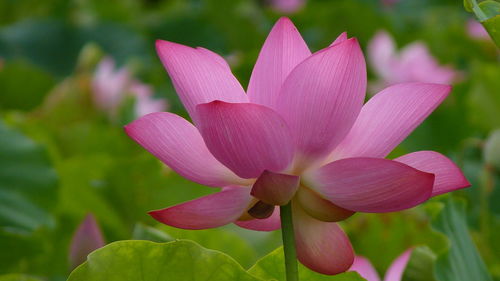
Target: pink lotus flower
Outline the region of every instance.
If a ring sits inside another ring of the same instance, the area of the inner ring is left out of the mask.
[[[280,228],[278,206],[292,201],[294,227],[299,261],[313,270],[326,274],[334,274],[345,271],[351,266],[354,256],[349,240],[337,223],[357,212],[393,212],[413,207],[434,196],[470,185],[454,163],[438,152],[422,151],[408,154],[393,160],[383,159],[443,101],[450,91],[450,86],[420,83],[399,84],[385,89],[363,106],[366,87],[366,66],[358,41],[343,33],[328,47],[312,54],[292,22],[282,17],[273,28],[258,57],[246,93],[221,57],[203,48],[194,48],[159,40],[156,45],[158,53],[185,107],[193,120],[194,125],[179,116],[169,113],[155,113],[144,116],[125,127],[127,134],[150,152],[185,178],[204,185],[223,188],[219,192],[171,207],[149,213],[157,220],[168,225],[186,229],[200,229],[217,227],[230,223],[253,230],[272,231]]]
[[[383,280],[386,281],[401,281],[405,270],[410,258],[413,249],[407,250],[397,258],[392,263],[387,271]],[[355,256],[354,262],[349,271],[353,271],[357,272],[364,278],[368,281],[379,281],[381,280],[378,274],[373,266],[369,260],[361,256]]]
[[[70,247],[69,260],[71,268],[75,268],[82,263],[86,261],[87,255],[93,251],[105,245],[104,239],[99,227],[93,215],[90,214],[85,217],[84,221],[80,224],[73,237],[71,243]]]
[[[450,84],[458,76],[452,68],[445,66],[441,66],[437,61],[430,53],[426,45],[421,42],[416,42],[408,45],[397,53],[394,41],[387,32],[381,31],[374,36],[368,46],[368,55],[369,61],[373,69],[380,79],[375,88],[379,89],[396,83],[415,82]]]
[[[98,66],[92,82],[93,97],[97,107],[102,111],[109,112],[111,116],[115,116],[119,108],[123,103],[125,98],[130,95],[135,96],[135,116],[140,117],[149,113],[163,111],[167,109],[168,105],[165,99],[154,99],[151,87],[132,78],[130,72],[125,68],[115,70],[115,62],[110,58],[104,58]]]
[[[488,33],[481,23],[473,19],[467,20],[467,24],[466,28],[468,35],[472,38],[480,40],[489,40],[490,38],[489,34]]]

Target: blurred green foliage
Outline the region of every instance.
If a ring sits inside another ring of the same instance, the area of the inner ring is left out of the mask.
[[[107,242],[130,239],[164,242],[174,239],[190,239],[207,248],[226,252],[247,270],[263,257],[250,271],[267,278],[266,265],[281,263],[279,250],[265,256],[280,245],[280,232],[260,233],[231,226],[205,231],[188,231],[159,226],[147,215],[147,211],[161,208],[216,191],[188,181],[177,175],[126,137],[121,127],[130,117],[126,107],[118,120],[111,120],[93,105],[91,83],[95,62],[81,63],[83,47],[92,41],[102,53],[113,57],[119,65],[129,67],[136,76],[154,87],[156,96],[168,98],[172,112],[187,116],[154,50],[154,40],[161,39],[211,49],[227,58],[234,73],[245,87],[262,44],[273,23],[282,15],[271,9],[265,1],[249,0],[87,0],[0,0],[0,69],[0,250],[0,275],[0,280],[30,280],[31,276],[45,280],[65,280],[70,273],[67,258],[70,240],[77,226],[87,213],[93,213],[102,227]],[[390,7],[373,0],[309,0],[303,8],[290,16],[314,52],[323,48],[344,31],[358,38],[364,48],[377,30],[384,29],[391,33],[400,47],[417,40],[425,42],[438,60],[459,70],[462,75],[449,98],[401,145],[390,155],[395,157],[415,150],[435,150],[448,155],[462,167],[473,187],[453,194],[467,202],[465,210],[459,209],[458,231],[448,232],[441,227],[441,234],[433,230],[436,224],[426,212],[440,202],[439,198],[423,206],[404,212],[378,215],[357,214],[343,223],[356,251],[370,259],[379,273],[385,272],[392,260],[409,247],[424,245],[437,256],[440,264],[437,281],[456,280],[444,271],[455,260],[466,254],[469,264],[480,263],[480,255],[494,280],[500,280],[500,172],[483,161],[483,142],[491,131],[500,127],[500,74],[499,53],[492,41],[475,39],[467,35],[466,23],[471,17],[457,0],[401,0]],[[458,253],[451,243],[469,236],[469,232],[481,255],[474,254],[468,239],[465,253]],[[356,280],[353,274],[346,274],[347,278],[330,280]],[[234,261],[233,270],[246,274]],[[369,80],[377,79],[369,66]],[[193,246],[197,251],[204,252],[199,246]],[[451,213],[450,222],[457,218]]]

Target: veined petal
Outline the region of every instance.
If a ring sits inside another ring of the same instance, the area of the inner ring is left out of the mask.
[[[310,172],[306,177],[310,187],[338,206],[349,210],[363,212],[391,212],[411,208],[425,201],[431,196],[434,180],[434,175],[416,169],[396,161],[377,158],[349,158],[336,161],[326,165],[315,171]]]
[[[204,55],[220,64],[221,66],[225,68],[229,71],[231,71],[230,67],[226,60],[223,57],[212,51],[202,47],[196,47],[196,51],[197,50]]]
[[[445,193],[464,188],[469,187],[470,184],[461,171],[452,161],[442,154],[432,151],[420,151],[404,155],[393,160],[409,165],[409,166],[425,172],[434,174],[435,178],[432,196],[436,196]]]
[[[251,102],[264,105],[274,109],[276,106],[276,100],[282,85],[285,79],[295,66],[312,54],[308,48],[297,29],[287,17],[281,17],[272,29],[261,50],[259,56],[252,73],[248,87],[248,95]]]
[[[285,121],[273,110],[264,106],[250,103],[227,103],[220,101],[216,101],[197,106],[197,113],[200,121],[198,126],[208,148],[219,161],[243,178],[256,178],[265,170],[280,172],[287,168],[292,159],[294,152],[293,140]]]
[[[298,65],[290,74],[284,83],[278,99],[278,111],[288,123],[296,141],[299,155],[298,162],[307,162],[325,157],[346,135],[354,122],[363,104],[366,87],[366,67],[362,52],[356,39],[351,38],[341,43],[329,47],[314,54]]]
[[[214,100],[221,100],[229,102],[248,102],[248,98],[240,84],[232,74],[228,67],[224,65],[215,53],[208,54],[206,49],[197,49],[182,45],[162,40],[157,40],[156,45],[157,52],[164,66],[171,78],[174,86],[183,104],[190,115],[196,123],[196,118],[194,115],[196,105],[213,101]]]
[[[355,256],[354,262],[349,270],[350,271],[354,271],[358,273],[364,278],[368,281],[380,281],[380,278],[377,272],[371,263],[368,259],[361,256]]]
[[[341,43],[347,40],[348,39],[347,36],[347,32],[344,32],[340,34],[330,45],[331,46]]]
[[[184,119],[174,114],[166,112],[159,112],[147,115],[134,121],[125,127],[126,133],[139,144],[175,171],[184,177],[195,182],[205,185],[218,187],[233,184],[237,184],[246,185],[246,180],[240,178],[214,158],[206,146],[203,139],[196,128],[190,123]]]
[[[447,85],[432,84],[424,83],[404,83],[389,87],[377,94],[364,105],[357,119],[349,133],[335,149],[331,155],[332,160],[351,157],[371,157],[384,158],[422,122],[446,97],[452,88]]]
[[[174,206],[159,210],[149,212],[150,215],[159,222],[175,227],[185,229],[201,229],[212,228],[222,226],[235,221],[245,212],[252,199],[250,195],[250,189],[245,187],[226,189],[219,192],[202,197]]]
[[[395,260],[394,261],[391,265],[387,271],[385,276],[384,281],[400,281],[402,280],[403,274],[409,261],[413,249],[410,249],[406,251]]]
[[[281,228],[280,213],[279,207],[275,207],[273,213],[270,217],[263,219],[256,219],[241,221],[236,221],[235,224],[243,228],[259,231],[273,231],[277,230]]]
[[[335,222],[323,222],[315,219],[309,216],[298,206],[294,206],[293,211],[293,220],[297,252],[297,257],[301,263],[312,270],[323,274],[332,275],[341,273],[347,271],[351,266],[354,259],[354,255],[352,247],[348,238],[341,228]]]
[[[283,174],[275,173],[268,171],[264,171],[259,177],[254,184],[252,188],[251,194],[255,197],[270,205],[284,205],[288,203],[292,198],[297,190],[299,186],[300,177],[298,176]]]

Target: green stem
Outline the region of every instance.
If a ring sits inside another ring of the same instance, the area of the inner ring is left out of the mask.
[[[281,226],[282,230],[282,236],[284,251],[285,260],[286,276],[286,281],[298,281],[298,267],[293,226],[292,214],[292,210],[291,201],[285,205],[280,207]]]

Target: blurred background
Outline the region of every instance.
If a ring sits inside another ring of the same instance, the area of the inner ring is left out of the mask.
[[[65,280],[76,262],[69,257],[70,247],[77,228],[89,214],[94,218],[106,243],[128,239],[167,241],[177,238],[193,239],[205,247],[226,252],[246,268],[281,244],[279,232],[262,233],[243,230],[232,225],[218,229],[199,231],[185,231],[158,225],[146,212],[178,203],[215,191],[186,180],[171,171],[125,135],[121,126],[150,111],[170,111],[188,118],[155,52],[154,43],[157,38],[192,46],[202,46],[225,57],[245,89],[261,46],[273,25],[280,16],[290,16],[313,52],[326,47],[342,32],[358,38],[364,50],[369,70],[369,97],[388,84],[410,81],[433,82],[453,84],[454,90],[443,104],[402,144],[392,153],[391,158],[416,150],[434,150],[447,155],[461,166],[473,187],[431,201],[422,206],[404,212],[376,215],[358,214],[343,223],[357,253],[369,258],[380,273],[385,271],[393,259],[410,247],[424,246],[437,257],[451,255],[450,241],[473,238],[467,247],[481,254],[470,258],[482,263],[495,281],[500,279],[500,132],[494,130],[500,128],[500,68],[499,51],[472,15],[464,11],[462,0],[301,0],[290,1],[224,0],[0,0],[0,280],[8,274],[26,274],[41,280]],[[449,232],[433,218],[451,201],[462,229]]]

